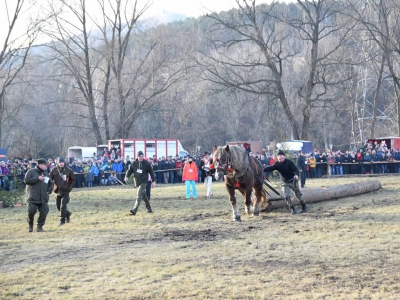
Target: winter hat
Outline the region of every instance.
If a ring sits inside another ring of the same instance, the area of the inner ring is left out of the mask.
[[[143,156],[144,154],[142,151],[138,151],[137,156]]]
[[[279,150],[277,154],[277,155],[281,155],[285,156],[285,153],[281,150]]]
[[[39,158],[38,160],[37,158],[37,162],[38,166],[40,164],[47,164],[47,161],[45,159],[41,158]]]
[[[65,161],[64,157],[61,156],[58,158],[58,162],[61,163],[65,163]]]

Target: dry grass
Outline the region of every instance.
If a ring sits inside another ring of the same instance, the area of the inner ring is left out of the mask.
[[[231,222],[231,209],[222,183],[213,184],[214,199],[185,200],[183,185],[161,186],[153,190],[151,203],[155,214],[147,214],[143,203],[135,217],[129,215],[136,190],[130,187],[75,190],[71,196],[72,223],[57,228],[58,220],[55,205],[51,205],[44,233],[27,233],[26,207],[1,210],[0,269],[0,299],[181,299],[185,298],[206,299],[400,299],[400,213],[398,177],[379,178],[383,186],[383,190],[365,195],[309,205],[309,213],[291,216],[286,208],[256,217],[242,215],[242,223]],[[347,179],[308,180],[307,185],[313,187],[352,182],[365,179]],[[205,194],[204,186],[198,185],[199,195]]]

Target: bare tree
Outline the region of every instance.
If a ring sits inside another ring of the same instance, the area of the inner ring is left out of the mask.
[[[124,93],[124,99],[127,99],[125,118],[121,119],[122,124],[120,128],[124,128],[123,137],[127,137],[137,117],[148,110],[156,107],[171,87],[184,77],[189,68],[185,52],[185,48],[172,44],[169,33],[162,25],[154,29],[148,30],[137,36],[136,37],[136,42],[141,45],[140,49],[134,48],[135,50],[130,57],[129,62],[124,73],[125,86]]]
[[[213,38],[212,42],[215,48],[214,55],[205,54],[209,60],[205,65],[207,79],[224,87],[233,87],[252,94],[261,95],[268,95],[267,99],[279,99],[288,122],[294,139],[300,139],[297,123],[285,91],[283,79],[283,63],[294,56],[296,52],[285,45],[288,41],[288,35],[283,29],[274,11],[278,4],[256,6],[256,0],[236,0],[239,9],[226,12],[220,14],[214,13],[207,15],[215,22],[214,31],[221,31],[217,38]],[[255,72],[261,76],[252,76]]]
[[[352,79],[333,76],[340,64],[346,63],[346,57],[341,49],[350,37],[354,26],[355,22],[351,22],[340,12],[344,9],[337,1],[323,0],[297,0],[298,6],[300,10],[298,14],[291,13],[286,15],[282,21],[287,23],[296,29],[298,33],[297,38],[299,38],[303,44],[303,56],[307,65],[307,70],[300,75],[304,79],[302,85],[299,87],[298,94],[303,101],[302,115],[303,115],[301,138],[305,140],[309,140],[309,132],[312,113],[312,109],[316,102],[326,100],[325,96],[329,87],[335,87],[344,81]]]
[[[392,0],[384,1],[380,0],[364,1],[355,2],[348,0],[347,2],[349,13],[360,25],[358,29],[359,34],[363,36],[362,52],[366,58],[365,64],[368,69],[376,70],[376,84],[373,93],[371,122],[370,123],[370,136],[375,136],[378,132],[377,119],[378,121],[378,109],[382,109],[383,105],[387,105],[387,100],[383,100],[383,82],[390,77],[393,83],[394,100],[396,109],[397,121],[396,131],[398,136],[400,133],[400,78],[397,71],[400,64],[400,48],[399,44],[400,40],[400,29],[398,21],[400,17],[400,3],[396,0]]]
[[[34,5],[34,3],[30,4],[26,4],[24,0],[18,0],[11,3],[14,5],[10,6],[10,2],[3,1],[5,2],[0,5],[0,9],[6,13],[8,26],[0,29],[3,32],[4,40],[0,40],[1,45],[0,52],[0,146],[4,137],[2,135],[3,124],[10,115],[14,115],[16,111],[7,112],[8,103],[7,102],[7,93],[14,82],[15,84],[18,75],[25,66],[27,61],[28,54],[33,44],[38,36],[38,30],[42,20],[36,19],[32,19],[29,25],[24,29],[22,34],[17,32],[16,31],[17,23],[22,23],[22,9],[28,10],[30,5]]]
[[[126,61],[129,54],[128,50],[131,45],[132,36],[135,34],[134,30],[140,30],[137,23],[147,9],[149,8],[151,1],[146,2],[142,8],[138,8],[138,1],[128,2],[120,0],[111,1],[97,0],[102,10],[102,23],[96,22],[102,33],[105,43],[107,54],[107,60],[106,83],[108,88],[110,69],[115,77],[117,95],[118,99],[117,103],[119,112],[119,120],[117,123],[117,128],[116,137],[122,137],[127,134],[124,131],[123,121],[126,117],[126,102],[133,88],[124,84],[124,80],[126,80],[126,69],[129,67]],[[108,124],[106,124],[106,133],[107,139],[110,139],[110,134],[108,128]],[[108,122],[107,114],[105,112],[105,122]],[[107,13],[108,10],[112,10],[112,14]],[[104,98],[107,96],[105,92]]]
[[[52,50],[52,59],[61,67],[59,80],[65,84],[76,87],[80,92],[86,103],[90,119],[97,144],[103,144],[98,118],[96,112],[95,90],[93,85],[94,75],[103,57],[99,57],[96,61],[91,55],[91,51],[95,51],[96,38],[92,38],[90,30],[88,26],[88,17],[86,1],[82,0],[74,1],[60,0],[61,6],[61,12],[52,2],[50,6],[52,17],[44,31],[52,40],[47,46]],[[66,9],[66,14],[60,13]]]

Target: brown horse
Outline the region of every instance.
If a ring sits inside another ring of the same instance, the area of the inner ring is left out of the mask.
[[[238,190],[245,198],[245,210],[247,214],[250,214],[251,204],[253,207],[253,216],[259,216],[260,207],[267,199],[265,191],[263,189],[263,168],[261,163],[256,158],[252,157],[239,146],[225,145],[226,146],[214,147],[213,150],[213,162],[216,170],[215,177],[217,181],[222,171],[225,173],[224,179],[230,202],[232,206],[234,221],[241,221],[240,212],[236,203],[235,190]],[[252,202],[252,193],[254,189],[255,198]]]

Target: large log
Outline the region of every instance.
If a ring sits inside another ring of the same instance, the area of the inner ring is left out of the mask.
[[[381,187],[381,183],[377,180],[370,180],[361,182],[349,184],[336,185],[332,186],[316,188],[307,188],[301,189],[302,194],[304,199],[306,203],[314,203],[329,200],[340,199],[338,198],[348,197],[379,190]],[[279,196],[275,195],[271,191],[270,196],[270,201],[261,206],[261,211],[265,210],[270,211],[277,208],[287,207],[286,201],[282,200],[278,200]],[[292,194],[292,201],[294,205],[299,205],[297,198]],[[281,191],[281,197],[283,198]]]

